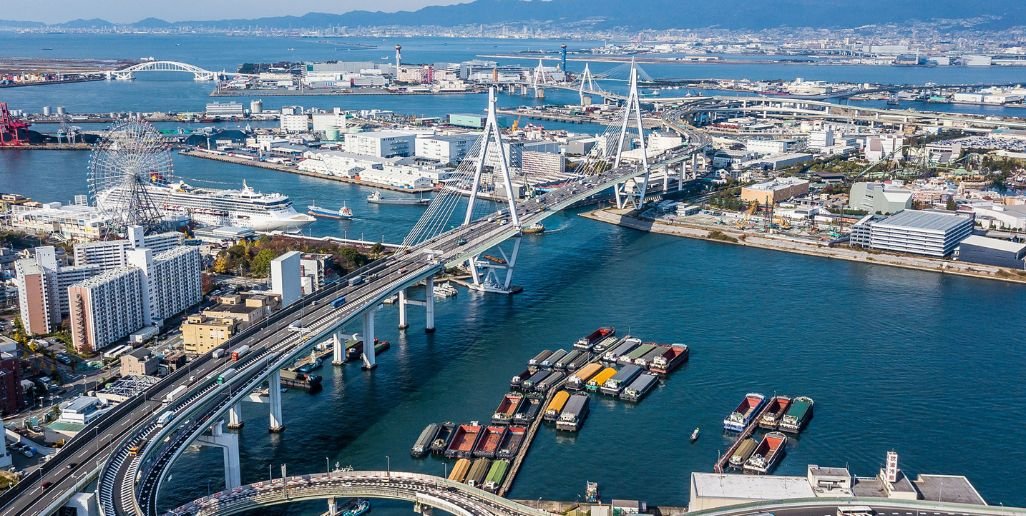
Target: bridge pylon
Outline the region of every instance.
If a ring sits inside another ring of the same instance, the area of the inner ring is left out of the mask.
[[[583,107],[590,104],[591,97],[586,95],[586,93],[597,91],[595,88],[593,75],[590,70],[589,64],[587,62],[581,77],[579,89],[580,102]]]
[[[502,134],[497,124],[495,89],[491,88],[489,92],[489,104],[486,124],[479,149],[468,203],[464,220],[462,225],[467,226],[472,222],[474,207],[481,188],[481,178],[490,145],[494,145],[498,156],[499,178],[504,188],[507,215],[499,213],[499,218],[509,217],[509,223],[518,230],[521,226],[520,218],[516,208],[516,200],[513,188],[511,171],[502,138]],[[501,259],[484,255],[478,255],[471,258],[468,263],[468,268],[471,272],[473,282],[469,285],[472,289],[486,292],[505,293],[512,293],[511,284],[513,270],[519,250],[520,239],[516,236],[512,252],[508,255],[500,248]],[[495,274],[497,270],[505,270],[505,277],[501,279]],[[430,287],[427,294],[429,299],[434,296]],[[493,171],[493,183],[496,178]],[[429,327],[433,328],[433,321]]]
[[[641,154],[641,169],[639,175],[624,182],[613,186],[617,207],[622,209],[629,205],[638,208],[643,204],[650,176],[650,166],[648,158],[640,106],[638,86],[638,68],[632,59],[630,75],[630,89],[624,108],[624,113],[615,151],[615,159],[613,167],[618,168],[621,163],[622,155],[630,127],[632,114],[637,128],[640,145],[639,150]]]

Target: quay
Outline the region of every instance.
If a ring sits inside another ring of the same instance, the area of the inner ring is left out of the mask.
[[[589,511],[594,507],[604,506],[608,508],[609,504],[601,503],[591,503],[576,501],[531,500],[530,500],[513,500],[514,502],[553,514],[568,514],[577,509],[579,514],[586,513],[581,511]],[[687,508],[678,506],[648,506],[646,514],[662,516],[684,516],[687,512]]]
[[[272,170],[328,180],[385,190],[407,193],[419,193],[432,192],[435,188],[403,188],[382,184],[341,177],[309,172],[285,165],[254,160],[221,154],[217,154],[200,150],[180,149],[179,154],[186,156],[225,162]]]
[[[392,91],[381,89],[347,90],[299,89],[226,89],[216,88],[208,95],[212,97],[246,97],[255,96],[278,97],[325,96],[424,96],[447,95],[465,95],[485,93],[486,89],[471,89],[464,91]]]
[[[641,219],[626,211],[610,209],[601,209],[580,214],[586,218],[641,231],[750,247],[828,258],[968,277],[1026,284],[1026,272],[1005,268],[981,264],[925,257],[890,254],[830,245],[825,242],[806,241],[775,235],[742,231],[728,226],[708,226],[689,224],[675,224]]]
[[[0,146],[0,150],[51,150],[74,151],[87,151],[92,149],[91,145],[87,143],[44,143],[40,144],[26,143],[26,144],[14,146]]]
[[[552,113],[544,111],[536,110],[506,109],[497,109],[497,113],[503,115],[520,117],[521,116],[532,119],[554,121],[577,124],[596,123],[608,123],[608,121],[596,120],[590,117],[586,116]]]
[[[765,403],[763,407],[749,422],[745,428],[737,437],[733,443],[724,454],[718,458],[713,469],[715,473],[722,474],[725,470],[725,466],[737,448],[742,442],[753,434],[758,425],[758,423],[762,416],[770,410],[772,403]]]

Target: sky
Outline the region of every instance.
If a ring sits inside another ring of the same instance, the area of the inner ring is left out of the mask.
[[[99,18],[118,23],[129,23],[149,17],[155,17],[170,21],[224,19],[244,19],[270,16],[301,15],[311,12],[341,13],[354,10],[390,11],[413,10],[430,5],[444,5],[465,2],[469,0],[222,0],[218,1],[202,0],[18,0],[2,0],[5,5],[0,14],[0,19],[34,21],[57,23],[79,18]]]

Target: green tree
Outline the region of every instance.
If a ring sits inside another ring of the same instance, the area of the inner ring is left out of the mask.
[[[953,198],[949,197],[946,204],[946,210],[951,211],[955,211],[957,210],[957,206]]]
[[[262,249],[251,259],[249,270],[251,276],[262,278],[266,278],[269,274],[271,261],[277,257],[275,252],[270,249]]]

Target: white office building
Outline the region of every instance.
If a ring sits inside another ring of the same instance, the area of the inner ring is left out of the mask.
[[[386,158],[395,156],[406,157],[414,155],[416,147],[416,135],[412,133],[393,131],[374,131],[361,133],[347,134],[345,141],[346,151],[352,153]]]
[[[275,258],[271,263],[270,269],[272,288],[272,292],[281,296],[281,308],[287,307],[302,296],[301,267],[302,252],[292,251]]]
[[[330,113],[315,113],[311,115],[312,129],[315,132],[327,133],[331,130],[337,130],[346,128],[346,114],[339,112],[332,112]]]
[[[286,133],[303,133],[308,132],[310,128],[309,125],[310,119],[308,115],[304,114],[284,114],[284,111],[279,120],[280,126],[280,130]]]
[[[444,164],[459,163],[471,149],[476,141],[480,138],[480,134],[455,134],[453,135],[429,135],[417,137],[415,153],[417,157],[432,159]]]

